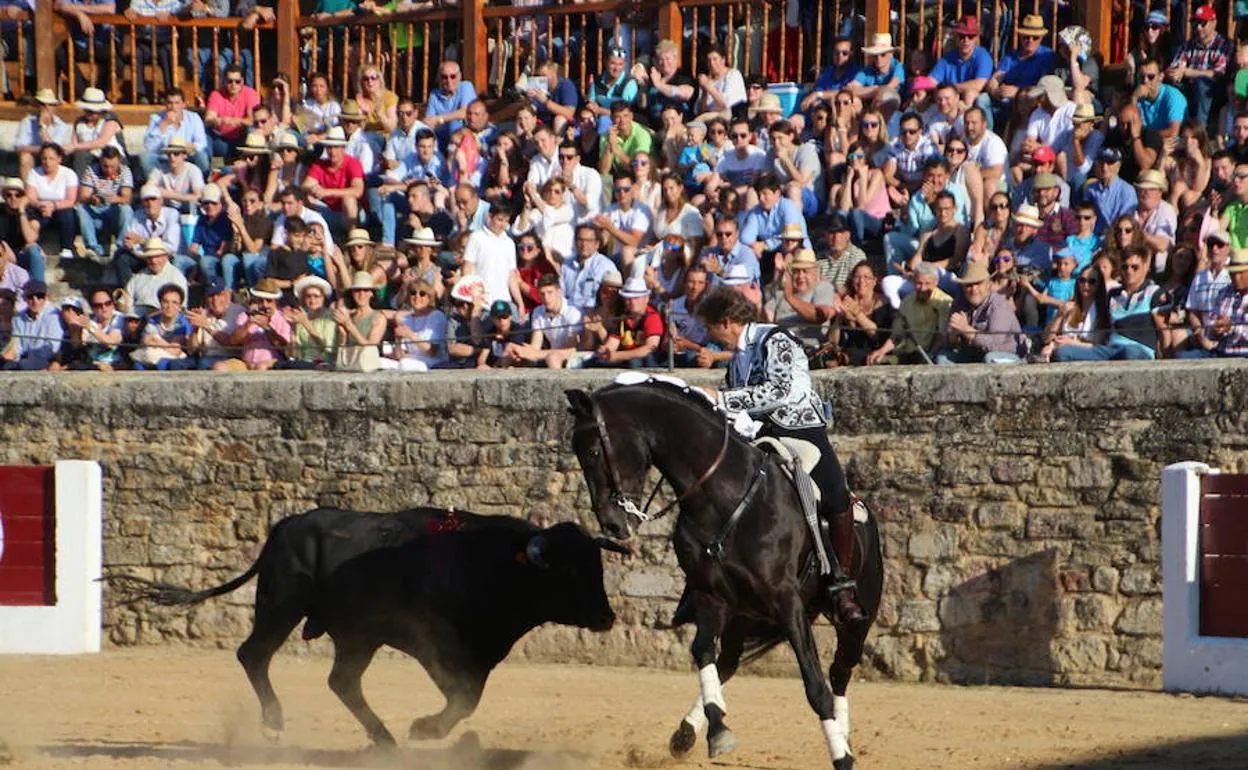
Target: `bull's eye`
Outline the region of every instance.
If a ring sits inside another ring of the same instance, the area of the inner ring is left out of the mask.
[[[599,448],[595,447],[589,450],[588,453],[591,458],[595,458],[599,457],[600,453]]]

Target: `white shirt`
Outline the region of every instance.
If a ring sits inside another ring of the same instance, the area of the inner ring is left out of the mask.
[[[180,173],[176,175],[171,171],[166,169],[158,169],[154,170],[149,180],[162,189],[179,194],[198,194],[205,185],[202,170],[192,162],[185,162]]]
[[[725,104],[723,108],[713,102],[708,94],[703,91],[699,107],[699,112],[718,111],[730,109],[736,105],[747,101],[747,96],[744,81],[740,71],[734,68],[728,68],[722,78],[713,81],[713,85],[720,93]]]
[[[986,131],[978,144],[971,144],[969,138],[963,137],[968,142],[968,160],[975,162],[982,169],[993,167],[1004,167],[1008,158],[1008,150],[1004,142],[998,135],[991,131]]]
[[[41,166],[37,166],[28,173],[25,181],[27,186],[34,189],[36,201],[61,201],[66,199],[69,189],[77,187],[79,183],[78,177],[73,170],[65,166],[59,166],[56,175],[50,178],[46,176]]]
[[[374,173],[377,169],[376,149],[373,138],[361,128],[357,128],[349,137],[345,150],[346,154],[357,159],[361,164],[363,172],[366,176]]]
[[[738,156],[735,148],[725,153],[717,165],[715,170],[718,175],[734,187],[739,186],[752,185],[758,176],[766,170],[769,164],[766,152],[759,148],[752,145],[748,147],[744,159]]]
[[[309,97],[302,101],[299,109],[313,119],[313,125],[306,125],[303,130],[310,131],[318,128],[325,130],[339,123],[338,117],[342,109],[340,103],[332,99],[322,104],[317,103],[313,98]]]
[[[634,203],[630,209],[625,212],[618,203],[613,205],[607,210],[606,215],[613,225],[620,230],[627,232],[642,232],[642,239],[638,245],[642,246],[647,242],[646,234],[651,230],[652,214],[644,204]],[[624,246],[616,238],[616,247],[615,254],[618,258]]]
[[[575,347],[576,338],[582,328],[582,313],[569,303],[565,297],[561,309],[552,315],[546,305],[541,305],[534,309],[531,318],[532,330],[541,332],[547,347],[551,349],[565,349]]]
[[[54,115],[52,122],[46,126],[40,126],[38,113],[24,117],[19,124],[15,137],[14,148],[29,147],[38,147],[46,141],[55,142],[63,147],[72,143],[73,127]]]
[[[431,369],[449,360],[446,343],[448,322],[446,315],[437,309],[423,315],[409,314],[400,321],[417,336],[418,341],[434,343],[432,352],[426,353],[417,346],[404,340],[400,342],[405,359],[420,361]]]
[[[603,188],[601,175],[594,169],[579,164],[573,173],[573,184],[584,194],[587,204],[583,206],[577,202],[571,191],[565,191],[565,199],[573,206],[577,225],[588,223],[602,211]]]
[[[668,222],[666,212],[662,210],[656,213],[653,222],[653,231],[656,239],[662,239],[669,235],[680,235],[687,240],[691,238],[703,238],[705,234],[702,217],[697,208],[686,202],[674,221]]]
[[[1217,308],[1217,297],[1225,287],[1230,285],[1230,274],[1224,267],[1217,277],[1214,277],[1209,269],[1199,271],[1194,277],[1187,296],[1186,309],[1190,311],[1203,312],[1209,312]]]
[[[237,328],[239,319],[245,315],[247,308],[232,302],[227,308],[224,317],[218,318],[208,313],[208,325],[202,331],[206,339],[200,350],[200,354],[206,357],[228,357],[233,355],[234,351],[223,346],[213,335],[220,332],[229,337]],[[197,330],[197,334],[202,332]]]
[[[515,243],[508,233],[496,234],[487,227],[470,234],[466,245],[463,258],[465,264],[474,266],[472,273],[481,277],[485,284],[487,302],[502,300],[510,302],[510,277],[517,268]]]
[[[1037,139],[1040,143],[1051,148],[1059,148],[1069,143],[1068,134],[1073,131],[1073,113],[1076,105],[1072,100],[1056,110],[1051,114],[1041,108],[1037,107],[1030,115],[1026,130],[1026,136]]]
[[[323,216],[307,206],[303,206],[298,218],[302,219],[310,228],[314,224],[320,224],[323,237],[323,251],[327,254],[332,253],[329,227]],[[274,247],[286,245],[287,237],[285,225],[286,217],[283,213],[276,218],[271,244]]]
[[[558,257],[561,261],[568,256],[573,254],[574,231],[573,222],[574,216],[572,207],[565,202],[561,207],[547,207],[540,212],[540,218],[533,224],[533,229],[542,244],[550,248]]]
[[[126,286],[126,291],[130,296],[135,308],[159,308],[158,290],[165,285],[171,283],[179,286],[183,291],[184,297],[187,290],[187,282],[182,272],[169,261],[159,274],[153,274],[146,270],[133,274]]]
[[[547,158],[539,152],[531,159],[527,177],[527,181],[533,183],[536,188],[540,188],[555,172],[558,167],[558,150],[552,158]]]

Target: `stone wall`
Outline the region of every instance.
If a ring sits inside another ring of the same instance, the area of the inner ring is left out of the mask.
[[[1220,361],[1189,364],[920,368],[834,371],[817,375],[818,386],[836,403],[835,440],[853,486],[881,517],[888,571],[885,603],[871,639],[864,674],[927,681],[1045,683],[1156,687],[1160,681],[1161,641],[1159,478],[1163,465],[1190,458],[1239,472],[1248,471],[1248,367]],[[199,587],[222,582],[250,564],[269,524],[319,504],[375,510],[430,504],[528,516],[542,523],[574,517],[589,525],[587,492],[569,445],[564,388],[601,386],[608,375],[522,371],[415,376],[303,374],[146,374],[0,375],[0,464],[45,463],[74,457],[101,461],[105,480],[105,561],[107,568]],[[655,631],[654,624],[669,617],[683,582],[666,539],[669,520],[644,526],[639,555],[626,564],[611,556],[607,586],[622,621],[607,635],[547,627],[530,636],[514,654],[532,659],[687,667],[689,632]],[[114,645],[173,643],[233,647],[248,632],[250,587],[187,612],[107,604],[105,636]],[[791,657],[779,650],[756,666],[759,671],[794,673]],[[826,656],[832,630],[819,628]]]

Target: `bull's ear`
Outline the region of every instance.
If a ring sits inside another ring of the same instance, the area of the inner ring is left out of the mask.
[[[630,556],[634,554],[629,547],[625,545],[605,537],[599,536],[594,538],[594,542],[600,549]]]
[[[545,553],[547,545],[547,538],[543,535],[539,534],[534,536],[528,541],[525,551],[525,555],[528,561],[539,568],[548,568],[549,565],[546,560]]]
[[[587,417],[593,415],[593,404],[590,396],[586,391],[579,389],[569,389],[564,391],[569,403],[571,412],[574,416],[581,417]]]

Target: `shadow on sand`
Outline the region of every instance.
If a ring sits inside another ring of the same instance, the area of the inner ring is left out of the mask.
[[[585,767],[589,756],[573,752],[481,748],[475,733],[466,733],[456,745],[442,748],[403,748],[388,750],[371,747],[358,749],[319,749],[272,745],[240,745],[187,741],[170,742],[152,741],[70,741],[40,746],[36,751],[45,756],[86,759],[100,757],[121,760],[152,759],[167,763],[213,761],[225,766],[250,765],[298,765],[333,768],[377,768],[385,770],[416,768],[423,770],[514,770],[523,766],[559,770]]]
[[[1035,770],[1138,770],[1192,768],[1203,770],[1241,770],[1248,766],[1248,734],[1226,736],[1213,736],[1197,738],[1138,749],[1114,751],[1112,755],[1083,760],[1073,760],[1040,766],[1036,766]]]

